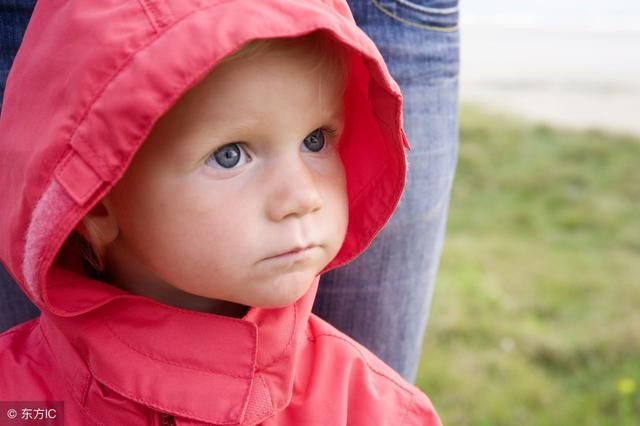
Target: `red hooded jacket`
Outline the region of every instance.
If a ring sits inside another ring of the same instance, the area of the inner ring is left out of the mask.
[[[120,177],[157,119],[224,57],[251,39],[298,36],[322,30],[346,46],[353,57],[345,99],[347,126],[340,149],[347,174],[350,219],[346,239],[338,255],[325,270],[345,264],[363,251],[386,222],[397,205],[407,175],[404,151],[408,146],[401,125],[401,96],[373,43],[357,28],[344,0],[39,0],[9,77],[0,122],[0,259],[32,301],[43,311],[40,317],[0,334],[0,401],[63,401],[65,425],[363,425],[436,425],[440,423],[427,397],[360,345],[310,312],[318,284],[292,306],[276,309],[251,308],[243,319],[183,310],[127,293],[62,265],[61,248],[80,220],[110,189]]]

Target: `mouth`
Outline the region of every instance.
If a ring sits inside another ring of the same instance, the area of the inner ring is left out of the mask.
[[[279,253],[275,255],[267,257],[263,260],[289,259],[298,258],[302,259],[310,255],[313,250],[320,247],[319,245],[315,244],[311,244],[304,246],[298,246],[291,249],[285,252]]]

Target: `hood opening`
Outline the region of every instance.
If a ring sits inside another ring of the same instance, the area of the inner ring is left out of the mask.
[[[401,96],[373,43],[351,21],[347,26],[343,20],[350,19],[323,3],[290,1],[282,10],[257,2],[224,2],[217,6],[203,7],[164,27],[161,33],[145,36],[135,33],[129,42],[106,46],[96,45],[87,57],[81,55],[72,63],[54,62],[49,69],[46,55],[29,55],[50,47],[52,43],[63,44],[71,30],[57,33],[47,23],[45,6],[30,24],[31,32],[46,32],[51,41],[43,44],[41,37],[26,36],[9,81],[0,126],[0,134],[28,142],[28,149],[16,146],[2,136],[0,150],[14,154],[15,161],[0,172],[0,182],[9,190],[0,196],[0,202],[11,207],[0,223],[0,231],[9,236],[8,243],[0,247],[0,256],[32,301],[40,308],[62,316],[76,315],[128,293],[88,277],[77,257],[72,235],[78,222],[108,191],[120,177],[157,119],[175,103],[179,97],[196,84],[225,56],[250,40],[257,38],[296,37],[320,30],[343,45],[351,54],[351,70],[345,94],[346,124],[341,156],[345,165],[349,203],[349,223],[345,240],[338,254],[322,272],[338,267],[354,259],[365,249],[388,220],[399,201],[406,175],[405,142],[401,127]],[[209,23],[227,13],[242,13],[247,8],[246,25],[233,31],[223,26],[213,28]],[[32,81],[43,81],[53,73],[66,73],[65,88],[33,85]],[[256,9],[263,8],[283,22],[278,27],[265,22]],[[77,103],[70,97],[62,103],[58,102],[60,90],[79,96]],[[27,114],[26,105],[38,104],[38,116]],[[193,40],[219,40],[219,44],[193,44]],[[78,286],[61,291],[61,280]],[[42,120],[47,126],[33,126],[34,120]],[[97,31],[109,32],[96,23]],[[88,60],[92,63],[90,70],[85,69]],[[220,34],[233,34],[226,40]]]

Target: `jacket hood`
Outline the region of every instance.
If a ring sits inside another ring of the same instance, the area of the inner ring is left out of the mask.
[[[288,0],[162,1],[75,0],[62,2],[39,0],[9,75],[0,122],[0,203],[3,207],[0,230],[5,237],[0,244],[0,258],[36,306],[63,315],[74,314],[88,306],[53,306],[46,280],[63,243],[81,219],[117,182],[156,121],[188,90],[198,83],[221,59],[252,39],[300,36],[315,31],[323,31],[345,45],[352,54],[350,78],[345,96],[348,121],[341,153],[347,174],[350,220],[344,245],[325,271],[347,263],[363,251],[387,221],[397,205],[405,181],[406,167],[404,148],[408,147],[401,125],[401,96],[373,42],[356,27],[344,0]]]
[[[233,377],[248,378],[258,374],[248,366],[252,362],[263,367],[265,377],[290,380],[265,369],[284,354],[310,312],[316,286],[293,307],[268,310],[254,308],[241,320],[183,311],[156,303],[62,268],[58,258],[62,245],[85,214],[115,185],[158,119],[186,92],[201,80],[221,59],[252,39],[299,36],[321,30],[348,48],[351,68],[345,96],[347,122],[341,152],[347,175],[349,222],[346,239],[337,256],[324,270],[343,265],[358,256],[371,242],[396,208],[405,182],[407,142],[401,127],[401,96],[373,43],[356,25],[344,0],[180,0],[71,0],[67,1],[39,0],[8,79],[0,122],[0,236],[0,259],[32,301],[62,330],[95,376],[112,389],[164,411],[209,421],[234,423],[247,414],[247,400],[260,397],[260,385],[233,385]],[[225,355],[234,367],[225,375],[201,365],[203,359],[168,353],[158,366],[176,385],[182,380],[202,380],[217,376],[220,392],[237,392],[241,405],[211,408],[211,412],[197,412],[198,395],[189,395],[190,399],[169,395],[175,406],[161,406],[157,401],[168,396],[162,386],[144,381],[152,376],[139,377],[135,359],[117,372],[90,347],[104,341],[110,357],[126,352],[131,360],[152,346],[154,354],[168,349],[145,334],[130,316],[134,305],[138,316],[141,311],[182,347],[202,340],[210,317],[229,325],[235,332],[219,338],[230,343],[233,335],[247,335]],[[279,333],[262,335],[273,341],[263,349],[255,342],[263,327],[281,328],[283,322],[290,325]],[[177,338],[180,323],[186,327],[197,317],[200,326],[190,328],[194,335]],[[271,406],[286,404],[286,394],[280,400],[272,394]],[[228,417],[214,419],[214,412],[226,412]],[[249,354],[248,360],[234,358],[240,352]],[[171,321],[162,321],[163,315],[172,314]],[[191,372],[177,365],[190,364]],[[259,382],[270,388],[267,378]],[[81,332],[91,327],[92,333]]]

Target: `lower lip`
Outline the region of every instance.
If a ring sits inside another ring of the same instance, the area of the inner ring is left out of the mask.
[[[298,251],[290,252],[275,256],[264,259],[270,261],[274,261],[279,262],[277,261],[288,262],[297,262],[305,260],[309,258],[313,255],[313,251],[317,248],[317,246],[313,246]]]

